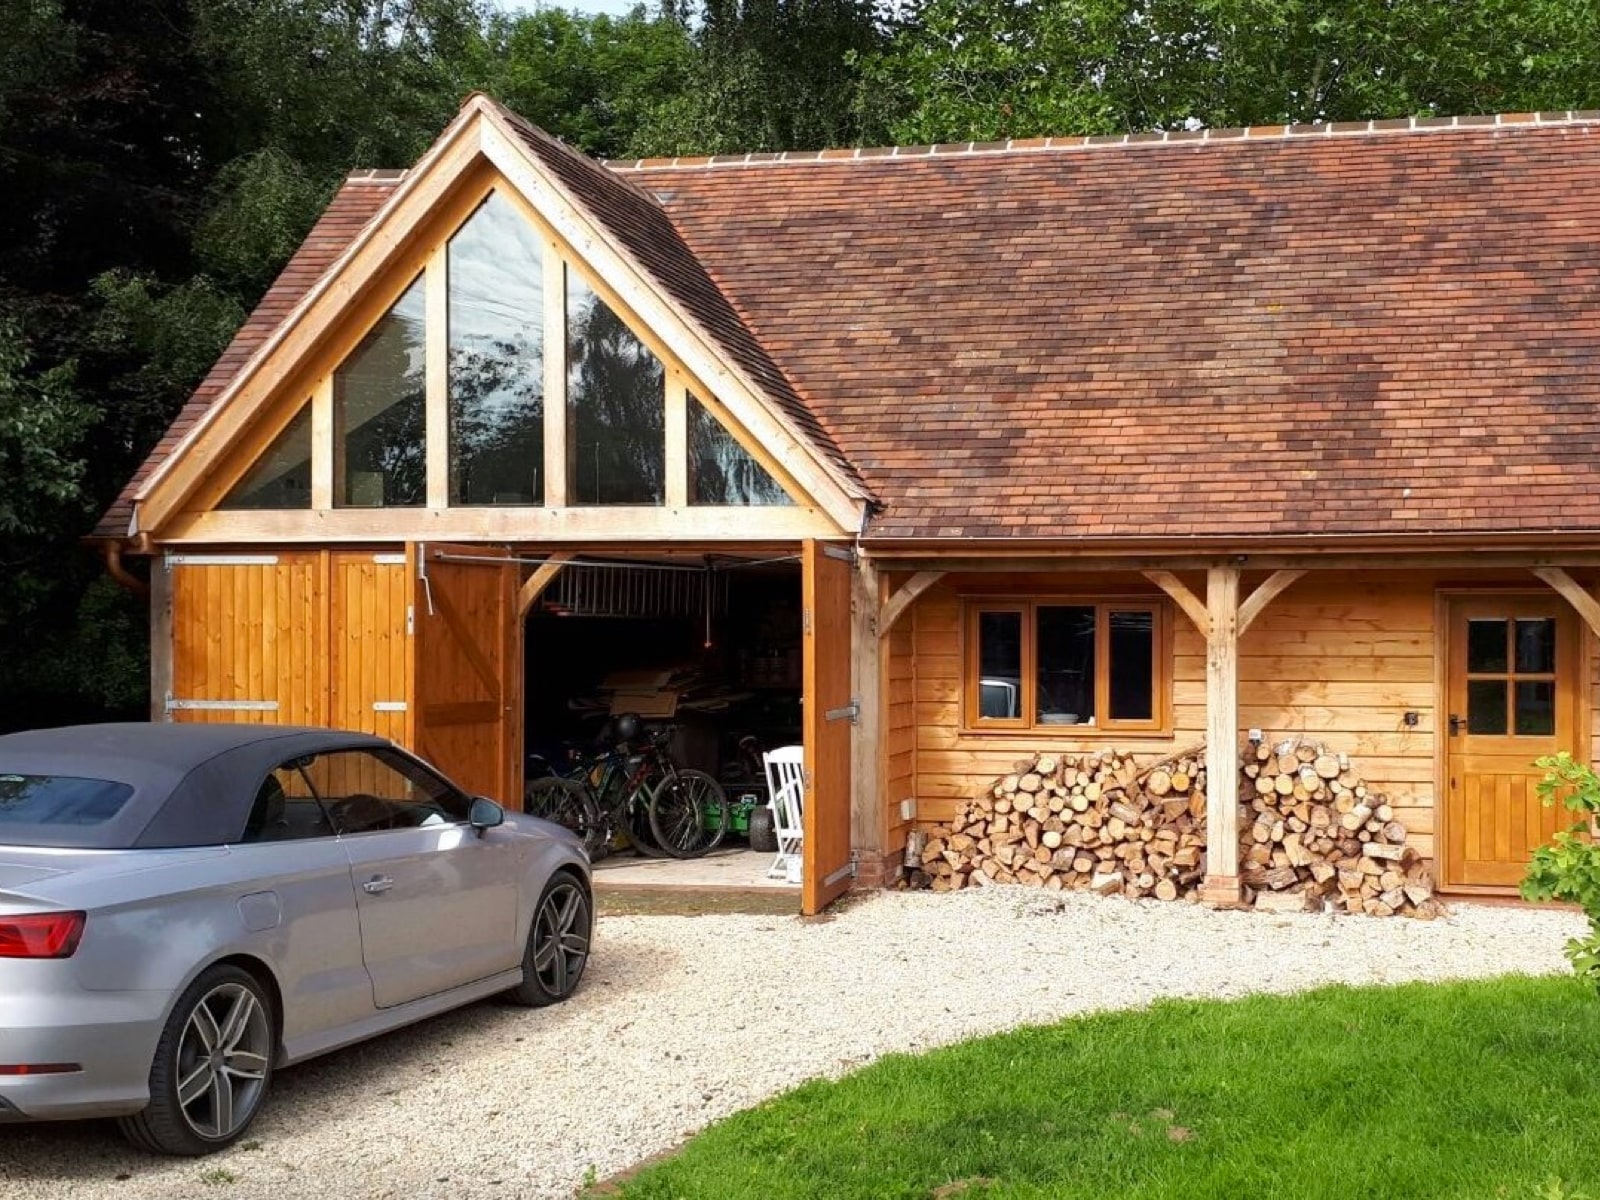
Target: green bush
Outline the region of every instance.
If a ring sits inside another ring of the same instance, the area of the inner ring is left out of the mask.
[[[1581,906],[1590,924],[1589,935],[1571,939],[1564,950],[1576,973],[1600,989],[1600,846],[1591,835],[1600,809],[1600,778],[1590,766],[1564,752],[1536,760],[1535,765],[1546,772],[1537,789],[1541,800],[1547,807],[1559,802],[1581,819],[1563,831],[1557,832],[1550,843],[1536,851],[1520,889],[1524,898],[1534,901],[1567,901]]]

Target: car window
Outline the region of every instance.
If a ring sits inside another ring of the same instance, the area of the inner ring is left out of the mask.
[[[48,775],[0,774],[0,825],[69,826],[99,825],[116,817],[135,790],[129,784],[99,779]]]
[[[334,829],[303,768],[304,759],[297,759],[278,767],[265,778],[259,788],[241,840],[245,843],[300,840],[332,836]]]
[[[403,756],[385,751],[351,750],[315,755],[304,766],[305,776],[330,813],[339,833],[344,834],[452,823],[466,819],[469,801],[437,776]]]

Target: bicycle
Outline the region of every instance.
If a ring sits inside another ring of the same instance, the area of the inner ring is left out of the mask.
[[[672,735],[671,728],[658,727],[649,731],[643,747],[631,753],[628,739],[578,762],[566,775],[556,773],[528,782],[524,793],[528,812],[557,822],[581,835],[592,862],[607,856],[618,832],[625,832],[636,849],[645,854],[657,849],[673,858],[697,858],[718,846],[732,822],[731,808],[721,785],[706,772],[678,767],[666,746]],[[637,730],[637,717],[630,725],[619,717],[620,730]]]

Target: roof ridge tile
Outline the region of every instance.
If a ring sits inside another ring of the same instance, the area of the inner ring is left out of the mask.
[[[1588,127],[1600,124],[1600,110],[1559,110],[1429,117],[1419,116],[1335,122],[1285,123],[1237,127],[1166,130],[941,143],[693,156],[673,156],[599,161],[613,172],[751,167],[776,164],[856,162],[935,157],[1031,154],[1043,152],[1177,144],[1232,144],[1248,142],[1409,135],[1461,130],[1488,131],[1542,127]]]

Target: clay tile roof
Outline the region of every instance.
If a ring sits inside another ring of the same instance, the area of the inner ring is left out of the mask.
[[[673,227],[881,500],[869,537],[1131,537],[1600,531],[1600,125],[1591,113],[1261,128],[1141,139],[1065,139],[818,157],[612,166],[657,194]]]
[[[362,171],[350,175],[310,233],[244,323],[122,493],[100,519],[93,537],[120,537],[128,535],[134,496],[145,480],[171,452],[248,360],[363,229],[405,175],[403,171]]]

